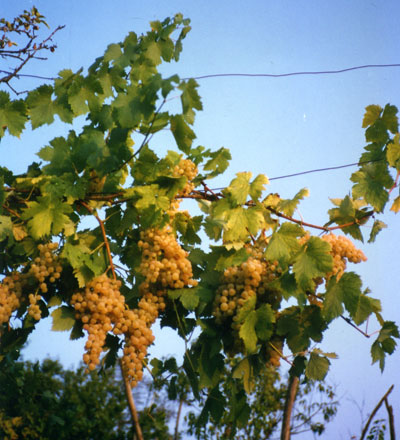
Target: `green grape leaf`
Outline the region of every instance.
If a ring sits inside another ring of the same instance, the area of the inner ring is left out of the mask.
[[[258,338],[263,341],[270,339],[273,333],[275,320],[275,313],[272,309],[271,304],[264,304],[256,310],[257,321],[255,327],[256,333]]]
[[[228,248],[240,249],[249,236],[249,233],[255,235],[264,226],[265,222],[262,210],[256,207],[249,208],[247,209],[239,206],[239,207],[225,211],[223,220],[226,222],[225,229],[223,233],[223,237],[224,245]]]
[[[58,306],[62,304],[62,298],[58,296],[54,295],[56,296],[52,296],[47,303],[47,307],[50,308],[56,306]]]
[[[13,236],[13,225],[10,217],[8,216],[1,215],[0,218],[0,242],[8,238],[14,237]]]
[[[92,76],[84,77],[80,75],[75,75],[74,80],[68,90],[68,102],[71,107],[74,114],[76,116],[87,113],[88,110],[92,108],[96,109],[100,107],[101,101],[97,95],[103,95],[103,89],[98,79]]]
[[[361,294],[358,299],[356,304],[352,303],[350,308],[346,305],[347,309],[351,308],[352,310],[350,314],[355,324],[358,325],[362,324],[371,314],[376,313],[381,311],[381,304],[379,300],[370,297],[364,294]]]
[[[211,171],[205,178],[212,178],[224,172],[227,168],[232,157],[228,149],[222,147],[218,150],[209,154],[210,159],[204,164],[203,169],[206,171]]]
[[[171,117],[171,121],[170,123],[171,131],[174,137],[178,147],[180,150],[187,154],[189,154],[193,141],[196,137],[193,131],[185,121],[182,115],[175,115]]]
[[[161,50],[160,46],[157,42],[153,41],[146,45],[145,56],[154,64],[152,65],[157,65],[161,63]]]
[[[398,134],[393,138],[392,142],[389,143],[387,147],[386,156],[388,162],[390,166],[395,168],[400,171],[400,149],[399,134]]]
[[[358,301],[361,294],[361,287],[362,285],[360,277],[356,274],[352,272],[347,272],[342,275],[338,282],[334,276],[328,281],[327,290],[324,296],[323,313],[324,316],[329,322],[342,314],[344,310],[343,303],[345,303],[347,309],[352,316],[356,313]]]
[[[51,314],[52,318],[52,324],[51,331],[66,331],[71,330],[75,323],[75,312],[72,308],[65,306],[61,306],[53,311]]]
[[[301,352],[307,350],[311,342],[310,339],[312,339],[316,342],[320,342],[322,339],[322,332],[327,328],[327,324],[321,313],[321,309],[317,306],[306,306],[302,308],[293,306],[283,310],[277,321],[277,334],[286,338],[287,343],[292,352],[295,353]]]
[[[368,242],[369,243],[371,243],[375,241],[376,237],[381,230],[387,227],[387,225],[383,222],[379,220],[375,220],[373,224]],[[399,208],[400,210],[400,205]]]
[[[29,108],[31,124],[33,129],[45,124],[50,124],[54,121],[55,107],[56,107],[54,102],[52,99],[53,91],[53,87],[49,85],[43,85],[28,93],[27,102]]]
[[[208,394],[208,396],[205,402],[202,410],[198,418],[198,422],[200,426],[205,426],[209,418],[209,415],[211,415],[213,420],[218,423],[222,416],[224,412],[225,406],[225,399],[218,387],[214,387]]]
[[[251,182],[249,192],[250,196],[253,201],[256,201],[261,197],[262,193],[265,189],[265,185],[269,184],[269,180],[266,175],[262,174],[260,174]]]
[[[292,259],[293,255],[299,252],[301,246],[298,241],[298,237],[304,235],[303,229],[299,226],[293,223],[285,222],[281,226],[272,236],[268,245],[265,256],[268,260],[272,261],[276,260],[284,262],[288,262]]]
[[[360,170],[352,174],[351,181],[355,183],[353,186],[353,198],[364,198],[367,203],[374,207],[377,212],[382,212],[385,205],[388,200],[388,194],[387,190],[392,186],[393,180],[388,172],[386,163],[381,162],[376,162],[374,163],[364,164]]]
[[[305,370],[306,377],[311,380],[316,380],[323,381],[326,376],[330,365],[330,361],[324,356],[320,356],[317,351],[312,351]]]
[[[305,291],[309,290],[313,292],[315,285],[313,279],[320,277],[322,277],[332,269],[333,265],[333,260],[330,251],[331,249],[329,244],[323,240],[317,237],[310,237],[310,238],[305,245],[303,245],[302,250],[296,255],[294,264],[293,265],[293,270],[298,286]]]
[[[195,116],[194,109],[199,110],[203,109],[200,97],[197,91],[198,83],[193,79],[189,79],[188,81],[184,81],[179,85],[179,89],[182,90],[181,98],[183,114],[187,122],[192,125],[194,122]]]
[[[234,202],[235,205],[244,205],[246,202],[249,193],[250,187],[251,172],[241,172],[236,174],[237,177],[231,181],[230,185],[222,192],[227,195],[228,195],[230,200]]]
[[[384,123],[387,130],[394,134],[398,133],[398,119],[397,114],[398,110],[397,107],[389,104],[387,104],[384,109],[382,116],[382,120]]]
[[[143,100],[141,94],[136,86],[130,86],[127,90],[127,94],[119,94],[112,104],[115,111],[115,118],[122,128],[131,129],[137,128],[144,117],[150,117],[155,110],[155,106],[154,104],[156,96],[149,96],[148,99]]]
[[[194,244],[201,244],[201,239],[197,233],[202,225],[202,221],[203,217],[201,216],[189,217],[183,213],[177,212],[173,220],[173,224],[175,229],[182,234],[182,240],[187,243]]]
[[[381,371],[385,370],[384,369],[385,363],[385,355],[393,353],[396,347],[397,343],[394,338],[400,338],[399,330],[397,326],[394,322],[390,321],[385,321],[383,324],[381,329],[377,338],[374,342],[371,347],[371,351],[372,363],[379,361]]]
[[[248,358],[245,358],[238,363],[235,367],[232,372],[232,378],[239,379],[243,380],[243,385],[246,392],[248,394],[252,392],[254,388],[254,378],[252,372],[252,367],[250,363]]]
[[[258,319],[257,312],[253,310],[248,313],[243,322],[240,328],[239,334],[244,343],[247,353],[250,354],[254,353],[257,349],[257,335],[255,329]]]
[[[249,258],[249,254],[245,248],[242,248],[237,251],[233,250],[227,251],[224,247],[224,255],[221,255],[218,259],[215,268],[218,271],[222,271],[229,267],[233,266],[237,266],[244,262]]]
[[[107,48],[104,54],[103,58],[105,62],[113,61],[118,59],[119,58],[123,55],[120,44],[110,44]]]
[[[362,124],[362,128],[366,128],[372,125],[376,122],[377,119],[379,119],[382,112],[382,108],[378,105],[370,105],[366,107],[366,112],[365,112]]]
[[[21,100],[10,101],[8,92],[0,91],[0,138],[4,136],[5,130],[8,129],[9,133],[14,136],[19,137],[19,136],[23,130],[28,119],[27,114],[27,108],[25,102]]]
[[[172,299],[179,299],[185,309],[190,310],[194,310],[198,306],[200,299],[199,295],[197,293],[197,288],[183,288],[181,289],[168,290],[168,296]]]
[[[289,216],[292,216],[297,208],[298,205],[300,201],[309,196],[309,191],[307,188],[303,188],[295,195],[293,199],[280,199],[280,200],[277,206],[277,210]]]
[[[159,186],[155,184],[152,185],[144,186],[138,186],[134,187],[132,192],[136,199],[137,198],[134,202],[135,207],[139,210],[143,210],[149,207],[153,206],[164,211],[170,208],[170,201],[168,197],[160,194]]]
[[[75,231],[75,225],[68,215],[72,212],[71,206],[49,196],[42,197],[38,197],[36,202],[28,202],[28,208],[23,211],[22,218],[28,221],[28,226],[33,238],[40,238],[51,234],[56,235],[63,231],[67,236],[73,234]]]

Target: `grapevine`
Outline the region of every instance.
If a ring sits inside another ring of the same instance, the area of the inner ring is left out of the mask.
[[[96,369],[103,361],[102,354],[108,350],[105,366],[113,362],[119,351],[125,378],[134,386],[142,379],[149,347],[154,341],[152,326],[158,318],[178,332],[187,344],[183,366],[194,389],[208,388],[213,402],[205,406],[204,419],[218,416],[219,393],[224,357],[241,354],[232,372],[247,391],[260,363],[278,367],[284,347],[291,351],[296,374],[322,380],[329,369],[331,355],[317,348],[330,324],[340,317],[359,331],[362,324],[374,313],[381,328],[370,352],[383,370],[386,355],[393,353],[400,332],[394,322],[383,320],[379,299],[372,298],[356,273],[347,270],[348,264],[367,260],[348,238],[330,232],[337,229],[362,240],[367,229],[371,243],[385,226],[378,218],[389,202],[391,211],[400,212],[400,195],[392,199],[398,183],[400,157],[397,110],[394,106],[368,106],[363,123],[369,143],[364,154],[375,161],[361,157],[358,170],[352,176],[352,194],[333,201],[335,207],[329,210],[325,225],[316,225],[295,217],[299,203],[308,191],[300,190],[292,199],[284,200],[277,194],[266,194],[268,179],[264,173],[254,177],[250,172],[238,172],[223,188],[215,189],[208,181],[225,173],[232,155],[225,147],[214,151],[195,145],[193,127],[196,111],[203,109],[195,79],[180,79],[176,74],[165,79],[158,71],[159,64],[179,59],[183,40],[190,30],[189,21],[179,14],[162,22],[154,21],[150,32],[139,37],[132,31],[121,44],[113,44],[86,70],[60,72],[58,79],[14,99],[2,91],[0,136],[21,136],[28,125],[33,130],[51,123],[56,116],[62,123],[72,124],[80,117],[78,126],[53,139],[37,153],[41,163],[34,163],[21,175],[0,166],[0,270],[0,360],[22,346],[40,319],[51,314],[54,330],[71,330],[71,338],[87,335],[83,359],[88,371]],[[153,147],[154,136],[162,130],[169,131],[177,149],[161,156]],[[184,198],[188,204],[198,202],[201,214],[194,216],[181,209]],[[165,107],[180,97],[182,111]],[[86,221],[94,216],[99,227],[88,227]],[[6,83],[18,73],[19,66],[3,79]],[[306,232],[305,228],[326,234],[320,238]],[[197,341],[190,340],[196,329],[201,330]],[[155,362],[154,371],[168,371]],[[371,229],[363,226],[373,221]]]

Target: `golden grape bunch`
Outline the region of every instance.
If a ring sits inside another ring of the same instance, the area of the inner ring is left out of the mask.
[[[332,233],[330,233],[320,237],[325,241],[330,244],[331,248],[331,254],[333,258],[333,270],[325,276],[328,281],[332,276],[336,276],[336,279],[339,280],[343,274],[346,269],[347,261],[354,263],[359,263],[367,260],[365,254],[360,250],[356,248],[352,241],[348,238],[344,236],[338,236]]]
[[[242,308],[249,298],[256,296],[258,302],[271,304],[274,309],[278,308],[281,300],[280,295],[271,287],[271,283],[282,273],[277,261],[271,262],[267,261],[263,256],[263,250],[257,246],[248,249],[250,257],[238,266],[232,266],[227,268],[222,275],[221,283],[217,290],[213,305],[213,314],[218,324],[229,322],[237,340],[237,344],[236,351],[241,351],[242,344],[238,335],[240,328],[239,315]]]
[[[62,271],[62,267],[59,263],[58,256],[56,252],[58,245],[57,243],[38,244],[39,255],[34,260],[27,271],[23,272],[14,271],[9,275],[3,278],[0,284],[0,325],[4,323],[8,322],[13,312],[19,308],[22,304],[29,303],[28,310],[28,314],[36,320],[40,320],[41,316],[41,311],[37,302],[43,298],[37,293],[39,290],[43,293],[48,292],[48,287],[47,282],[53,283],[59,278]],[[36,288],[36,293],[25,294],[25,290],[35,291]]]

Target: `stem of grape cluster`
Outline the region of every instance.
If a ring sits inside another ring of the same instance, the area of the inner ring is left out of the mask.
[[[97,214],[95,210],[89,206],[86,202],[82,201],[80,203],[95,217],[99,224],[100,228],[102,232],[104,242],[110,266],[113,276],[114,279],[117,279],[113,262],[111,252],[104,225],[104,223]]]

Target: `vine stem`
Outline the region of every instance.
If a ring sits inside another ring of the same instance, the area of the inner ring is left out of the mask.
[[[294,375],[290,375],[287,393],[286,397],[282,424],[281,435],[280,440],[290,440],[291,420],[291,416],[295,400],[297,393],[299,382],[299,377]]]
[[[372,412],[365,425],[360,437],[360,440],[364,439],[367,433],[370,424],[375,416],[375,415],[388,396],[392,391],[395,385],[391,385],[391,386],[385,394],[378,403]]]
[[[342,315],[339,316],[351,326],[354,328],[364,336],[367,338],[371,338],[369,337],[372,336],[362,330],[352,322],[351,321],[350,319],[345,317]]]
[[[86,202],[82,201],[79,202],[95,217],[99,224],[101,229],[106,250],[109,261],[110,266],[113,276],[114,280],[117,279],[115,269],[113,262],[110,248],[103,221],[101,219],[97,214],[95,210],[89,206]]]
[[[278,217],[283,218],[298,225],[320,230],[327,232],[338,229],[341,229],[352,226],[356,224],[360,224],[361,221],[373,215],[375,213],[372,211],[368,212],[363,216],[359,219],[355,219],[354,221],[339,225],[330,227],[326,226],[322,226],[305,222],[303,220],[299,220],[278,211],[273,208],[269,206],[261,205],[266,209]],[[212,193],[211,196],[204,191],[193,191],[192,193],[184,197],[185,198],[199,199],[212,201],[224,197],[221,193]],[[256,203],[250,200],[244,204],[247,206],[256,206]]]
[[[397,173],[396,178],[393,184],[393,185],[388,192],[388,194],[392,194],[391,193],[393,190],[398,184],[400,175],[400,171],[398,169]]]
[[[389,424],[390,436],[390,440],[395,440],[395,432],[394,423],[393,408],[390,404],[389,406],[388,398],[386,397],[384,402],[388,413]]]
[[[269,345],[280,357],[282,359],[286,362],[293,367],[293,363],[287,359],[287,358],[275,345],[270,342],[268,342]]]
[[[179,436],[179,424],[182,408],[183,406],[184,400],[181,396],[179,403],[179,404],[176,421],[174,435],[174,440],[178,440]]]
[[[137,411],[132,393],[132,390],[128,379],[125,374],[121,359],[119,359],[119,363],[125,387],[125,391],[130,411],[135,429],[136,435],[138,440],[144,440],[142,432],[140,425]]]

